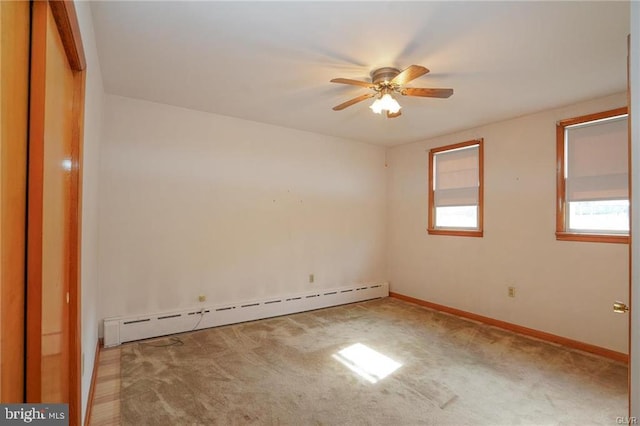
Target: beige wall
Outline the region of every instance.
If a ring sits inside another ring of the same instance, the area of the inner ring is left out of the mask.
[[[198,294],[206,295],[208,304],[226,303],[317,288],[324,288],[385,279],[385,222],[386,173],[384,166],[385,148],[341,139],[133,99],[106,95],[100,165],[100,292],[101,318],[119,315],[147,313],[198,306]],[[307,277],[315,273],[315,282],[310,284]]]
[[[628,245],[568,242],[555,240],[555,124],[558,120],[626,105],[626,94],[613,96],[526,116],[420,142],[392,148],[388,152],[388,275],[391,291],[627,353],[627,316],[614,314],[611,308],[613,300],[628,300]],[[485,165],[484,238],[427,235],[427,181],[429,148],[483,137]],[[507,297],[507,286],[516,286],[516,298]]]
[[[209,305],[365,281],[390,279],[393,291],[619,351],[627,352],[627,318],[610,311],[613,300],[627,300],[628,247],[624,245],[555,241],[555,121],[625,105],[625,94],[556,109],[387,150],[389,169],[384,168],[385,149],[361,143],[111,95],[106,96],[100,164],[100,318],[198,306],[197,295],[205,294]],[[469,238],[427,235],[427,149],[479,137],[485,138],[485,237]],[[516,298],[507,298],[507,286],[516,286]],[[308,284],[309,273],[315,273],[316,283]]]
[[[98,202],[99,198],[98,185],[99,156],[104,92],[89,3],[85,2],[76,2],[76,8],[87,62],[83,158],[82,231],[81,273],[82,333],[82,348],[84,359],[84,368],[82,378],[82,395],[83,417],[86,410],[86,405],[91,382],[98,332],[99,317],[98,316]]]

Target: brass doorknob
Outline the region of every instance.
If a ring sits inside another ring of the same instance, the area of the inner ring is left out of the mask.
[[[617,313],[626,313],[628,310],[629,312],[629,307],[625,304],[621,302],[617,301],[613,303],[613,311]]]

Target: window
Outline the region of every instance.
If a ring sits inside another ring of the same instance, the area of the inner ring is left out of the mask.
[[[613,110],[560,121],[557,125],[557,205],[556,236],[558,240],[628,243],[629,239],[628,123],[626,107]]]
[[[432,149],[429,153],[429,203],[428,234],[434,234],[482,237],[483,233],[483,211],[482,207],[483,195],[483,140],[480,139]]]

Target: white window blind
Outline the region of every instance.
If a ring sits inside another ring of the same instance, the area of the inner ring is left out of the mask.
[[[434,182],[434,201],[436,207],[451,206],[467,206],[478,205],[479,191],[479,145],[475,145],[461,149],[436,153],[434,161],[435,165]]]
[[[628,181],[628,154],[627,121],[626,116],[580,125],[565,128],[566,170],[566,198],[568,202],[604,200],[625,200],[629,198]]]

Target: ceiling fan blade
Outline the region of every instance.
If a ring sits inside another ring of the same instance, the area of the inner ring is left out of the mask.
[[[357,97],[343,103],[334,107],[333,108],[334,111],[338,111],[346,108],[354,104],[370,98],[375,96],[375,93],[369,93]]]
[[[396,84],[402,86],[406,84],[412,80],[425,74],[429,72],[427,68],[417,65],[411,65],[391,80],[391,83]]]
[[[405,88],[400,91],[401,95],[412,96],[428,97],[439,98],[446,98],[450,97],[453,93],[453,89],[447,88]]]
[[[402,114],[401,111],[399,111],[396,113],[392,113],[388,111],[387,112],[387,118],[395,118],[401,115]]]
[[[330,80],[330,82],[344,84],[355,85],[370,88],[376,87],[373,83],[369,82],[362,81],[349,79],[341,78],[337,78]]]

